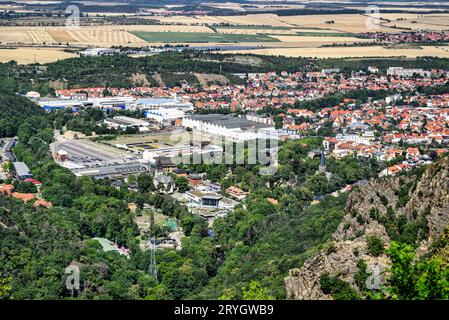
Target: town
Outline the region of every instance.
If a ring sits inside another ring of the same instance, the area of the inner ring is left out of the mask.
[[[447,87],[448,70],[430,70],[390,67],[383,73],[375,65],[363,70],[354,70],[348,74],[338,69],[324,69],[320,71],[276,72],[237,75],[246,81],[240,85],[226,83],[198,86],[193,86],[186,82],[180,87],[151,87],[121,88],[101,87],[55,90],[56,98],[42,97],[36,92],[28,92],[25,96],[49,113],[62,110],[75,118],[84,110],[97,109],[107,116],[95,125],[115,134],[109,139],[103,139],[94,132],[85,134],[67,129],[55,133],[55,141],[50,145],[54,161],[81,177],[85,176],[97,179],[110,179],[112,185],[119,190],[126,181],[130,191],[136,191],[138,187],[129,176],[150,173],[156,190],[188,206],[190,213],[207,221],[211,238],[215,219],[225,217],[250,193],[235,184],[224,188],[217,182],[206,178],[204,173],[184,170],[182,165],[177,165],[173,158],[210,154],[222,155],[224,145],[213,142],[216,137],[237,143],[258,139],[273,139],[283,141],[307,137],[322,136],[322,147],[309,152],[309,156],[322,158],[319,170],[326,173],[325,158],[354,157],[358,159],[372,159],[385,165],[379,176],[393,176],[420,166],[430,164],[437,158],[446,153],[449,140],[449,93],[438,93],[438,89]],[[40,192],[41,182],[34,179],[25,162],[16,162],[12,150],[18,138],[2,140],[2,178],[12,183],[0,185],[0,192],[26,202],[31,201],[36,206],[52,207],[52,203],[44,198]],[[159,238],[152,241],[147,238],[151,217],[146,215],[135,217],[142,235],[141,248],[145,250],[152,247],[180,249],[183,232],[179,229],[177,221],[158,213],[160,222],[166,226]],[[172,140],[174,135],[193,132],[199,134],[199,141],[190,140],[177,143]],[[363,98],[363,90],[379,94],[379,98]],[[270,204],[277,205],[278,199],[267,197]],[[129,112],[129,116],[119,115],[111,116],[115,112]],[[352,186],[348,185],[339,192],[347,192]],[[135,211],[135,204],[129,203],[129,208]],[[339,99],[329,99],[337,94]]]

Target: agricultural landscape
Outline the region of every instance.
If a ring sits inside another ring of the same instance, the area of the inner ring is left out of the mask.
[[[74,3],[80,11],[80,24],[76,26],[66,26],[66,21],[71,17],[64,11],[69,4],[56,1],[22,1],[0,2],[0,10],[11,10],[9,14],[0,15],[0,46],[8,50],[0,53],[0,62],[6,62],[13,59],[19,63],[48,62],[75,56],[76,51],[91,47],[107,48],[112,47],[128,47],[133,48],[171,46],[181,46],[210,47],[224,45],[237,47],[235,52],[252,53],[266,55],[282,55],[296,57],[338,58],[345,57],[378,57],[399,56],[413,58],[420,56],[448,57],[447,43],[417,43],[411,46],[399,47],[367,37],[365,33],[438,32],[449,31],[449,6],[442,3],[425,2],[425,4],[412,2],[390,4],[362,1],[337,4],[330,1],[326,10],[317,9],[327,1],[297,1],[273,2],[255,1],[250,5],[229,2],[219,3],[199,3],[192,5],[176,5],[152,4],[147,7],[128,2],[81,1]],[[46,49],[34,49],[30,55],[29,47]],[[339,50],[331,49],[339,46]]]

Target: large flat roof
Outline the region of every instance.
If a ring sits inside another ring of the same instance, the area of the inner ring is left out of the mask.
[[[204,122],[213,124],[219,126],[221,126],[232,129],[233,128],[243,128],[241,129],[250,128],[256,128],[254,129],[274,127],[272,125],[251,121],[244,118],[231,115],[215,114],[208,114],[206,115],[190,115],[185,117],[186,119],[190,119]]]
[[[15,169],[18,176],[24,176],[31,175],[31,173],[27,165],[23,162],[14,162],[13,164]]]

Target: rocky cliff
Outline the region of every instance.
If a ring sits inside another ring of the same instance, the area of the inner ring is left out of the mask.
[[[443,158],[419,173],[373,180],[366,185],[353,191],[348,198],[344,217],[328,244],[316,255],[307,260],[301,268],[290,270],[288,275],[284,280],[287,299],[332,299],[332,295],[323,293],[320,280],[325,273],[333,277],[337,277],[351,286],[355,291],[360,292],[356,276],[359,269],[356,262],[362,260],[371,268],[379,268],[379,270],[388,270],[390,263],[388,256],[384,254],[374,254],[368,247],[367,240],[374,237],[381,240],[386,248],[391,240],[414,244],[417,248],[417,254],[426,253],[431,242],[436,239],[449,224],[449,158]]]

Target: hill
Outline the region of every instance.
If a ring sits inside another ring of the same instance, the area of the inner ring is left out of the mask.
[[[417,172],[412,175],[373,180],[367,185],[352,193],[348,199],[343,219],[325,249],[307,260],[301,268],[290,270],[285,282],[287,297],[295,299],[345,299],[362,298],[413,299],[447,299],[449,294],[449,284],[447,280],[449,269],[448,257],[449,193],[447,187],[449,180],[449,158],[445,157],[422,172]],[[373,290],[368,289],[371,275],[377,276],[379,286]]]

